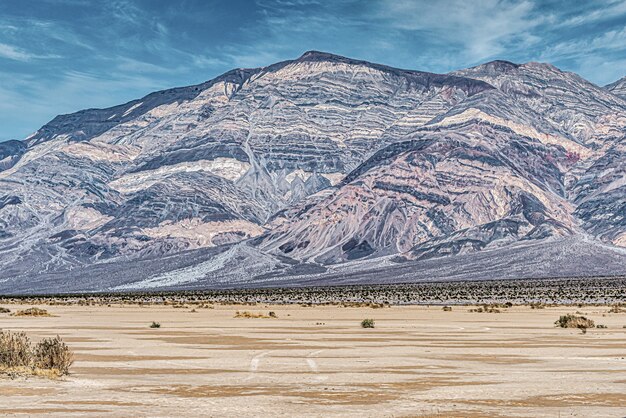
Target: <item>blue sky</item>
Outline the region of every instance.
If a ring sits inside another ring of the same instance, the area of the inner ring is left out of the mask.
[[[626,1],[601,1],[551,0],[547,1],[467,0],[414,1],[402,0],[229,0],[126,0],[1,0],[0,5],[0,139],[23,138],[57,115],[91,107],[104,107],[122,103],[159,89],[202,82],[235,67],[255,67],[297,57],[307,50],[315,49],[404,68],[443,72],[474,65],[494,59],[504,59],[516,62],[539,61],[552,63],[563,69],[576,72],[601,86],[626,75]]]

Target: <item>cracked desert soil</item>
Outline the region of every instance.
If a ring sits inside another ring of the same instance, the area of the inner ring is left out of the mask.
[[[0,415],[45,416],[141,416],[158,417],[181,416],[385,416],[624,417],[626,412],[626,313],[608,313],[608,307],[553,307],[534,311],[528,307],[514,307],[499,313],[469,313],[469,307],[455,306],[451,312],[443,312],[440,307],[345,308],[334,306],[239,306],[215,305],[214,309],[177,309],[166,306],[43,306],[56,316],[47,318],[25,318],[0,315],[0,328],[26,332],[33,340],[59,334],[75,352],[76,360],[70,376],[57,380],[0,377]],[[579,310],[608,329],[590,329],[585,336],[577,330],[555,328],[553,324],[559,315]],[[279,318],[233,318],[236,310],[266,313],[274,310]],[[362,329],[359,322],[366,317],[376,319],[375,329]],[[151,321],[161,322],[162,328],[149,329]],[[26,307],[11,305],[12,310]]]

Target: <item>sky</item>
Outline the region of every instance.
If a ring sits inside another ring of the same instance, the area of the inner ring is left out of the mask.
[[[549,62],[564,70],[576,72],[598,85],[605,85],[626,75],[626,0],[527,0],[521,1],[499,0],[227,0],[0,0],[0,140],[23,139],[57,115],[94,107],[108,107],[141,97],[155,90],[200,83],[236,67],[258,67],[297,57],[307,50],[319,50],[402,68],[436,72],[446,72],[498,59],[520,62],[536,61]]]

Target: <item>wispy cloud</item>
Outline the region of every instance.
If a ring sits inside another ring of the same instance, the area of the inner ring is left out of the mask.
[[[59,58],[59,55],[41,55],[35,54],[9,44],[0,43],[0,58],[4,58],[12,60],[21,61],[25,62],[30,61],[34,59]]]
[[[598,22],[616,19],[626,15],[626,2],[622,0],[607,0],[605,1],[589,1],[577,3],[578,2],[568,2],[566,8],[560,12],[565,14],[564,18],[554,22],[558,27],[576,27]]]
[[[13,46],[2,43],[0,43],[0,57],[14,60],[23,61],[27,61],[33,58],[32,55]]]
[[[433,2],[419,2],[404,0],[383,0],[378,3],[377,14],[390,27],[406,31],[423,33],[425,38],[434,38],[436,43],[456,47],[459,57],[473,61],[480,61],[502,54],[510,47],[529,47],[538,42],[539,38],[533,33],[536,28],[546,22],[549,17],[537,12],[534,2],[520,1],[477,0],[469,2],[462,0],[448,0]]]
[[[591,53],[619,51],[626,51],[626,26],[620,30],[609,30],[594,37],[564,41],[556,43],[548,47],[541,53],[541,57],[548,60],[558,58],[586,57]]]

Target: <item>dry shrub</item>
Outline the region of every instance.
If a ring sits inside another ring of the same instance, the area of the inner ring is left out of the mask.
[[[36,368],[56,371],[60,375],[64,375],[69,374],[69,368],[73,362],[73,353],[60,337],[56,336],[57,337],[44,339],[37,344],[34,349],[34,365]]]
[[[361,327],[364,328],[374,328],[375,326],[375,321],[372,319],[364,319],[361,323]]]
[[[30,341],[24,332],[13,333],[9,331],[0,331],[0,367],[6,369],[16,368],[29,366],[32,362],[32,350]]]
[[[620,305],[616,304],[617,305],[612,306],[608,313],[619,313],[626,312],[626,310],[622,309],[621,309]]]
[[[10,309],[2,307],[0,307],[0,313],[9,313],[11,312]]]
[[[449,306],[445,306],[441,309],[445,312],[449,312],[452,311],[452,307]]]
[[[59,336],[45,339],[33,346],[24,332],[13,333],[8,331],[0,331],[0,371],[11,376],[16,376],[28,374],[37,376],[50,377],[56,377],[69,374],[69,368],[73,362],[73,354],[69,347],[65,344]]]
[[[45,309],[41,309],[36,307],[32,307],[24,310],[20,310],[12,314],[14,316],[18,316],[39,317],[50,317],[51,315]]]
[[[579,316],[571,314],[563,315],[556,321],[555,320],[555,325],[562,328],[575,328],[584,329],[596,327],[594,321],[583,316]]]

